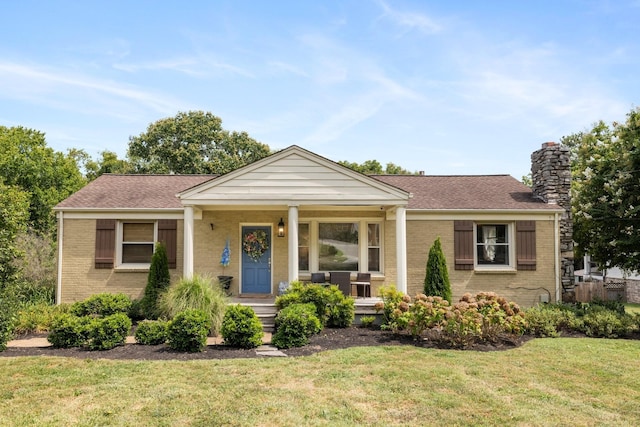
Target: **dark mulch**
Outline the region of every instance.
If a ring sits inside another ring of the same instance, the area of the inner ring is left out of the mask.
[[[203,352],[197,353],[187,353],[174,351],[165,345],[147,346],[135,344],[126,344],[107,351],[90,351],[76,348],[70,349],[56,349],[52,347],[38,348],[21,348],[11,347],[0,353],[0,357],[31,356],[39,355],[99,359],[142,360],[181,360],[246,358],[265,357],[257,355],[255,349],[248,350],[228,347],[223,345],[207,346]],[[415,341],[409,336],[395,334],[377,329],[352,327],[341,329],[325,329],[319,334],[312,337],[309,344],[303,347],[281,350],[289,356],[305,356],[324,351],[351,347],[374,346],[413,346],[429,348],[453,348],[449,345],[435,340],[425,340]],[[484,351],[504,350],[516,347],[529,340],[529,336],[516,337],[512,336],[505,336],[495,343],[477,343],[466,346],[463,350]]]

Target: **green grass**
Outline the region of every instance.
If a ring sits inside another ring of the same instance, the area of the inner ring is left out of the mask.
[[[626,303],[625,306],[625,311],[628,313],[633,314],[635,313],[640,314],[640,304],[636,303]]]
[[[0,425],[84,425],[157,425],[161,426],[246,425],[380,425],[512,425],[519,426],[574,425],[640,425],[640,390],[636,384],[640,375],[640,341],[558,338],[533,340],[518,349],[487,353],[396,347],[354,348],[317,354],[311,357],[194,361],[119,361],[40,357],[0,358],[0,370],[3,374],[3,384],[0,390]]]

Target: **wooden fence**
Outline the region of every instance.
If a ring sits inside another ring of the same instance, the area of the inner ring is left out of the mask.
[[[576,301],[581,302],[590,302],[596,299],[607,301],[617,301],[626,302],[626,284],[622,281],[607,281],[606,283],[601,281],[594,281],[590,282],[580,282],[576,284],[575,289]]]

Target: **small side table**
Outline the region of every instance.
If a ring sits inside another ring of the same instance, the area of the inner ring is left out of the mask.
[[[355,282],[351,282],[352,289],[353,291],[353,286],[356,286],[356,293],[357,297],[371,297],[371,286],[370,282],[366,282],[354,281]],[[360,291],[360,290],[362,289],[362,295]]]

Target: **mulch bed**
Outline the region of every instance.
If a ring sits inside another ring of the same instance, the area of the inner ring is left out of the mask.
[[[186,360],[247,358],[266,357],[257,355],[255,348],[248,350],[229,347],[223,345],[207,346],[203,352],[197,353],[187,353],[175,351],[165,345],[147,346],[136,344],[126,344],[107,351],[90,351],[78,348],[68,349],[58,349],[51,347],[36,348],[32,347],[26,348],[11,347],[0,353],[0,357],[31,356],[48,356],[71,357],[90,359],[143,360]],[[303,347],[281,350],[288,356],[305,356],[324,351],[353,347],[374,346],[412,346],[428,348],[451,348],[451,346],[435,340],[413,340],[410,336],[394,334],[390,332],[368,328],[351,327],[342,329],[325,329],[319,334],[312,337],[309,344]],[[480,343],[472,344],[463,348],[464,350],[481,351],[494,351],[514,348],[529,340],[532,336],[504,336],[496,343]]]

